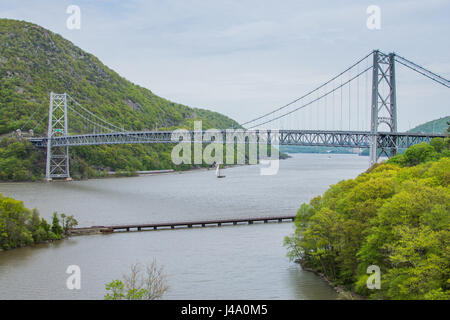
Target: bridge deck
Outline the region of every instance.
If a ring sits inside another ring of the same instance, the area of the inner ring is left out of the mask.
[[[245,134],[246,136],[255,138],[254,141],[267,142],[283,145],[317,146],[338,147],[353,147],[366,148],[370,147],[372,138],[374,134],[367,131],[341,131],[311,130],[270,130],[266,131],[258,130],[237,130],[236,133]],[[143,132],[118,132],[99,134],[72,135],[52,137],[51,142],[52,147],[74,146],[112,144],[158,143],[178,143],[178,140],[174,141],[172,135],[173,131],[145,131]],[[446,137],[442,134],[416,133],[411,133],[407,132],[403,133],[377,132],[375,135],[377,139],[377,144],[382,147],[408,147],[411,145],[422,142],[427,142],[434,137]],[[42,148],[47,148],[48,137],[34,137],[28,139],[35,147]],[[195,130],[186,132],[188,139],[183,142],[194,142],[207,143],[207,141],[197,141]],[[234,141],[235,140],[227,137],[227,130],[219,130],[224,142]],[[248,140],[244,139],[238,139],[236,143],[253,143]],[[206,132],[196,132],[202,137]]]
[[[133,230],[138,231],[149,230],[170,229],[200,227],[245,224],[252,224],[255,222],[267,223],[272,222],[283,222],[294,221],[295,216],[271,216],[267,217],[237,218],[207,220],[185,221],[166,222],[162,223],[138,224],[117,225],[105,226],[93,226],[89,228],[74,228],[73,231],[78,232],[92,230],[98,230],[101,232],[128,231],[128,232]]]

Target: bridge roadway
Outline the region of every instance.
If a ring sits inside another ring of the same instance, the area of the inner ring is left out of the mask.
[[[80,233],[92,231],[98,231],[106,233],[117,231],[132,231],[133,229],[136,231],[150,230],[167,229],[189,228],[196,227],[218,226],[227,225],[252,224],[256,222],[264,223],[275,222],[273,221],[283,222],[294,221],[295,216],[270,216],[268,217],[233,218],[225,219],[209,220],[187,221],[166,222],[162,223],[142,224],[113,225],[111,226],[94,226],[87,228],[73,228],[72,231],[76,233]]]
[[[286,145],[313,146],[367,148],[371,145],[372,137],[376,136],[378,148],[407,148],[412,145],[423,142],[428,142],[435,137],[446,137],[442,134],[416,133],[402,133],[380,132],[373,134],[367,131],[337,131],[315,130],[235,130],[231,129],[231,132],[242,133],[246,136],[255,140],[240,138],[236,139],[237,143],[248,143],[252,141],[266,142],[275,144]],[[156,143],[179,143],[172,140],[173,131],[142,131],[140,132],[118,132],[94,134],[77,135],[57,136],[51,139],[51,147],[115,144]],[[47,148],[48,137],[34,137],[28,139],[35,147],[42,148]],[[208,141],[197,140],[201,132],[191,131],[187,131],[184,142],[198,142],[207,143]],[[226,139],[230,131],[226,130],[216,130],[222,134],[223,141],[235,141],[233,138]],[[203,136],[207,131],[202,131]]]

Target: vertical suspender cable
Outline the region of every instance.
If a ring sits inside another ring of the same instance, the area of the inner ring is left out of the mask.
[[[359,92],[359,76],[357,79],[357,102],[356,106],[357,110],[357,126],[356,130],[358,130],[360,129],[359,114],[360,105]],[[359,63],[357,67],[357,71],[359,74]]]

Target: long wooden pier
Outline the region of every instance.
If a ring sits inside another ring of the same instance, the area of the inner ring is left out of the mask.
[[[136,231],[168,229],[173,229],[214,226],[218,227],[224,225],[237,225],[258,223],[281,222],[293,222],[296,216],[271,216],[269,217],[237,218],[211,220],[189,221],[166,222],[162,223],[140,224],[119,225],[103,226],[94,226],[87,228],[75,228],[71,230],[76,234],[80,234],[94,232],[109,233],[117,231],[125,232]]]

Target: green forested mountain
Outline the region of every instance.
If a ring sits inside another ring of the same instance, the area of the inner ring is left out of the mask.
[[[85,52],[61,36],[34,24],[16,20],[0,19],[0,135],[11,132],[19,128],[25,131],[34,128],[35,135],[46,132],[49,95],[51,91],[58,93],[67,92],[86,108],[110,122],[131,130],[142,130],[160,128],[191,127],[194,120],[203,120],[203,128],[227,128],[239,126],[236,122],[224,115],[206,110],[192,108],[169,101],[154,94],[149,90],[131,83],[103,64],[93,55]],[[124,145],[120,146],[104,146],[72,148],[73,174],[81,176],[93,176],[103,169],[114,170],[140,170],[172,168],[169,146],[159,145]],[[27,161],[33,152],[26,143],[20,148],[14,140],[2,141],[0,148],[0,180],[19,180],[35,178],[43,173],[43,158],[37,154],[32,161]],[[20,178],[10,174],[21,170]]]
[[[448,123],[450,122],[450,116],[446,116],[448,117],[445,117],[430,121],[423,124],[417,126],[412,129],[409,130],[409,132],[415,132],[420,133],[418,132],[429,133],[445,133],[448,127]]]

